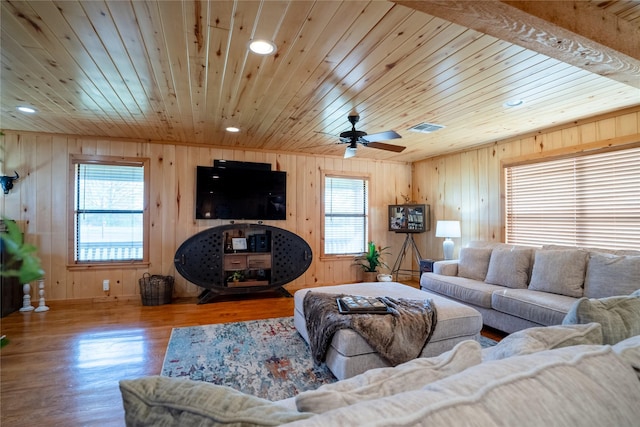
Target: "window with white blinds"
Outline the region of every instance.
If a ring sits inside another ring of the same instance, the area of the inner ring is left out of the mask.
[[[365,251],[368,234],[368,180],[363,178],[325,176],[324,183],[324,255],[341,255],[361,253]]]
[[[120,162],[91,160],[87,162],[74,159],[74,171],[73,238],[74,244],[73,263],[91,263],[144,261],[145,257],[144,249],[145,225],[145,162]]]
[[[506,193],[506,239],[508,243],[538,246],[550,244],[617,249],[640,249],[640,146],[621,150],[604,152],[521,165],[505,167]]]

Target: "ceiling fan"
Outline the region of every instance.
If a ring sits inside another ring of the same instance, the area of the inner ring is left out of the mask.
[[[367,147],[380,149],[395,152],[402,152],[406,147],[402,146],[386,144],[379,141],[382,141],[401,138],[401,135],[392,130],[369,135],[365,132],[356,130],[355,125],[361,117],[356,113],[351,113],[348,117],[348,121],[353,125],[351,130],[340,133],[339,137],[342,143],[350,144],[346,148],[344,158],[350,158],[356,155],[357,145],[359,143]]]

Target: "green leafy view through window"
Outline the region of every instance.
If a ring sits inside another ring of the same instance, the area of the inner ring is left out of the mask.
[[[365,251],[368,239],[368,183],[366,179],[345,177],[325,176],[324,191],[324,255],[358,254]]]
[[[145,195],[144,186],[144,166],[140,164],[126,165],[90,163],[76,163],[75,168],[75,188],[74,221],[75,245],[74,262],[102,262],[139,261],[143,260],[144,216]]]

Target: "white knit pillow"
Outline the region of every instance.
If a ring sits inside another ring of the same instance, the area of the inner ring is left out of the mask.
[[[481,362],[481,347],[479,343],[472,340],[460,342],[451,350],[436,357],[428,358],[418,358],[394,367],[373,369],[356,376],[335,383],[322,385],[317,389],[300,393],[296,397],[296,404],[299,411],[321,413],[360,402],[394,395],[398,393],[419,389],[430,383],[460,372]]]

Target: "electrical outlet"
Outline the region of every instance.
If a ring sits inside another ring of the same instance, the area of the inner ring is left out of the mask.
[[[109,291],[110,289],[109,285],[109,281],[110,280],[107,279],[103,280],[103,291]]]

